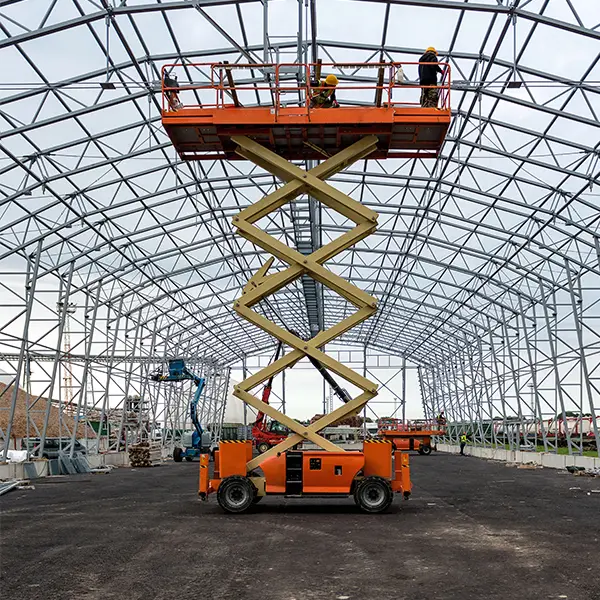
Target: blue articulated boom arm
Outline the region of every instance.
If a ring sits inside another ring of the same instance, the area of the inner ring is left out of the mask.
[[[193,398],[190,404],[190,417],[201,442],[203,430],[198,419],[197,408],[199,401],[205,385],[205,378],[197,376],[186,367],[184,361],[180,359],[169,360],[169,370],[167,374],[163,374],[161,370],[155,372],[151,375],[151,379],[162,382],[174,382],[192,380],[197,387]]]
[[[193,379],[197,386],[197,388],[193,398],[190,404],[190,417],[193,424],[199,437],[200,442],[201,444],[202,438],[203,430],[200,423],[198,419],[197,411],[197,407],[205,384],[205,379],[198,377],[194,375]]]

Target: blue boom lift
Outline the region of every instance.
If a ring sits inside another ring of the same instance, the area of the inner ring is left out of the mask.
[[[179,447],[175,447],[173,453],[173,460],[180,463],[184,458],[188,461],[191,461],[202,454],[211,452],[212,437],[210,433],[204,431],[199,421],[197,411],[198,403],[205,385],[205,379],[196,375],[186,368],[184,360],[180,359],[169,360],[169,371],[165,375],[160,368],[150,376],[151,380],[162,382],[176,382],[190,380],[194,382],[196,386],[196,391],[190,405],[190,417],[195,429],[192,433],[184,432],[181,441],[183,448]]]

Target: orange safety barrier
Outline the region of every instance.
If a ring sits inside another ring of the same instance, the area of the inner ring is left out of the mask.
[[[368,158],[423,158],[437,156],[450,124],[450,64],[436,63],[443,71],[442,82],[436,86],[421,86],[416,83],[396,83],[400,67],[414,66],[416,73],[419,63],[401,63],[235,64],[222,63],[168,64],[162,68],[162,119],[164,127],[182,158],[189,160],[225,158],[230,160],[242,158],[235,154],[236,145],[230,140],[233,135],[246,135],[288,159],[324,159],[347,147],[365,135],[379,136],[378,150]],[[335,89],[340,108],[327,108],[311,105],[311,99],[325,88],[314,80],[316,74],[332,74],[337,72],[338,84]],[[417,93],[432,88],[438,89],[438,107],[421,107]],[[366,70],[376,71],[377,82],[373,83],[360,73]],[[175,70],[184,72],[188,82],[178,82],[174,77]],[[192,81],[196,73],[203,81]]]

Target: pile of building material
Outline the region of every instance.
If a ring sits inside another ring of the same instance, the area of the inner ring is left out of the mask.
[[[161,463],[161,450],[158,444],[151,444],[148,442],[140,442],[140,443],[129,446],[129,459],[131,467],[149,467],[157,465]]]
[[[567,466],[566,468],[568,472],[576,476],[595,477],[600,477],[600,468],[592,469],[586,469],[585,467],[575,466]]]
[[[0,495],[4,495],[3,494],[8,492],[17,487],[21,484],[21,480],[11,480],[4,482],[0,482]]]
[[[16,480],[4,481],[0,481],[0,496],[14,489],[22,490],[25,489],[35,489],[35,487],[30,484],[29,480],[22,480],[14,479]]]

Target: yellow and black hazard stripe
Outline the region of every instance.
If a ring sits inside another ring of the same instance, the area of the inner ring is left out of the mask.
[[[228,443],[232,444],[236,443],[243,444],[250,442],[250,440],[224,440],[220,441],[220,444],[228,444]]]
[[[376,443],[389,444],[392,442],[388,440],[365,440],[364,442],[365,444],[370,443]]]

